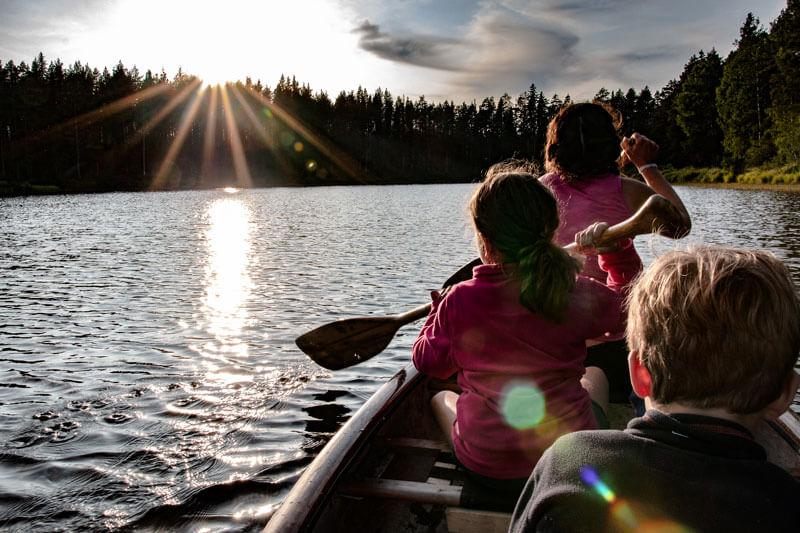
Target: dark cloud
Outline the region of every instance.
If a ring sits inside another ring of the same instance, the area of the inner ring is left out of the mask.
[[[545,2],[543,7],[554,12],[570,13],[589,12],[618,12],[626,7],[640,4],[640,0],[587,0],[585,1],[559,2]]]
[[[617,54],[614,58],[614,63],[626,64],[630,63],[658,61],[669,60],[675,57],[680,51],[670,47],[663,47],[657,49],[641,50],[633,51]]]
[[[378,25],[372,24],[367,20],[352,31],[360,35],[359,44],[360,48],[386,60],[442,70],[452,71],[459,70],[452,56],[453,51],[461,42],[456,39],[440,37],[391,35],[382,31]]]

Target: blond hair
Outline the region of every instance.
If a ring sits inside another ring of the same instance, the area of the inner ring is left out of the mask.
[[[758,412],[778,397],[793,369],[800,351],[800,301],[787,267],[770,252],[713,246],[698,246],[685,251],[672,251],[657,259],[636,281],[630,294],[627,333],[630,349],[639,351],[639,356],[651,376],[651,397],[658,403],[678,402],[701,408],[724,408],[733,413],[745,414]]]

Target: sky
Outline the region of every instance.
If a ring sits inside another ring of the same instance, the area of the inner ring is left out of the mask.
[[[112,69],[120,60],[125,67],[166,73],[171,79],[179,69],[211,84],[252,78],[274,88],[283,73],[335,98],[339,91],[388,89],[392,95],[438,101],[468,102],[507,93],[515,98],[533,84],[548,97],[569,95],[575,100],[589,100],[602,86],[610,90],[649,87],[654,92],[679,75],[691,55],[715,48],[723,58],[729,53],[748,12],[753,12],[766,29],[786,5],[786,0],[389,0],[224,0],[0,0],[0,61],[31,62],[41,51],[48,61],[60,59],[67,67],[77,61],[99,69]]]

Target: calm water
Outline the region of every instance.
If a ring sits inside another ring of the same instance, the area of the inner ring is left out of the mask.
[[[114,530],[259,531],[316,452],[381,383],[407,362],[417,326],[404,328],[384,353],[357,367],[334,373],[318,367],[294,346],[294,337],[319,324],[350,316],[396,314],[428,301],[428,292],[475,255],[463,207],[474,185],[447,185],[150,193],[0,199],[0,527],[5,531]],[[800,281],[800,194],[707,189],[679,188],[695,222],[691,241],[770,249],[790,264],[796,279]],[[645,262],[674,245],[670,240],[637,238]]]

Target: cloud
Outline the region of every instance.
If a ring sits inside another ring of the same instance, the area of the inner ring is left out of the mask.
[[[359,47],[387,61],[425,67],[451,73],[451,83],[459,95],[495,93],[498,87],[527,87],[533,81],[543,83],[553,76],[553,72],[574,61],[573,52],[580,40],[576,34],[553,25],[540,23],[530,18],[508,10],[492,8],[479,11],[466,26],[460,29],[460,37],[394,34],[367,20],[352,31],[360,35]]]
[[[550,86],[559,73],[577,60],[575,52],[581,38],[574,32],[550,22],[545,23],[495,4],[483,6],[463,29],[461,40],[462,67],[451,81],[455,93],[461,95],[499,95],[506,92],[512,93],[525,91],[533,82],[540,88]]]
[[[557,93],[579,99],[590,98],[602,85],[612,90],[632,87],[638,90],[647,85],[657,91],[668,78],[679,75],[681,66],[695,46],[686,41],[702,32],[682,31],[682,39],[676,39],[675,26],[685,27],[690,17],[682,7],[678,13],[663,4],[630,0],[573,0],[566,3],[554,0],[482,0],[463,5],[463,10],[471,10],[471,16],[460,26],[441,26],[430,35],[411,35],[380,25],[366,22],[354,30],[361,36],[359,47],[387,61],[439,70],[447,81],[440,91],[452,98],[469,100],[506,93],[518,94],[533,84],[547,95]],[[676,0],[684,6],[689,0]],[[690,0],[702,4],[708,0]]]
[[[378,25],[372,24],[367,20],[352,31],[360,35],[359,47],[381,58],[391,61],[447,71],[459,70],[458,61],[454,54],[455,50],[461,42],[457,39],[444,37],[405,35],[391,35],[382,31]]]
[[[660,47],[656,48],[645,49],[621,53],[613,55],[612,57],[615,62],[627,64],[628,63],[659,61],[674,57],[676,50],[671,47]]]
[[[44,0],[33,2],[22,0],[4,0],[3,5],[3,15],[0,19],[0,32],[5,36],[0,41],[0,57],[4,60],[24,61],[29,62],[41,51],[47,60],[61,58],[70,61],[84,59],[76,56],[71,47],[76,35],[85,34],[102,23],[106,12],[110,4],[109,0]]]
[[[569,93],[574,99],[583,100],[590,98],[602,87],[611,90],[633,88],[638,91],[648,85],[652,92],[661,89],[661,85],[647,81],[663,77],[664,64],[668,64],[681,55],[682,49],[672,46],[642,48],[632,51],[597,50],[582,53],[577,55],[574,62],[557,71],[552,72],[549,89],[564,94]]]
[[[557,27],[544,25],[528,18],[516,17],[511,13],[497,10],[483,13],[473,21],[464,39],[470,43],[470,69],[473,74],[484,72],[490,75],[504,75],[546,73],[562,67],[573,60],[573,53],[580,40],[576,34]]]
[[[551,10],[555,12],[573,13],[612,12],[618,13],[626,8],[641,5],[641,0],[592,0],[565,2],[551,1],[527,1],[520,2],[524,5],[530,5],[539,9],[543,8]]]

